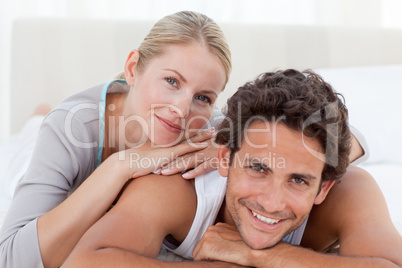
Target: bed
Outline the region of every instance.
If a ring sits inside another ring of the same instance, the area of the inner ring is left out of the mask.
[[[362,166],[373,175],[384,193],[393,222],[402,235],[402,158],[398,156],[402,149],[402,144],[398,137],[402,131],[402,107],[399,103],[402,96],[402,29],[322,27],[310,26],[222,24],[222,28],[227,36],[233,57],[233,71],[227,87],[218,100],[217,106],[222,107],[228,97],[243,83],[256,77],[259,73],[282,68],[315,69],[340,92],[344,94],[350,113],[350,122],[364,134],[369,145],[370,157]],[[41,18],[28,18],[15,21],[13,27],[11,65],[11,131],[16,134],[38,104],[47,103],[54,106],[66,97],[73,93],[112,78],[121,71],[125,60],[130,50],[137,47],[154,22],[150,21],[119,21]],[[5,189],[4,174],[0,174],[3,181],[0,181],[3,190],[0,194],[0,224],[8,205],[14,184],[8,183]],[[0,167],[3,172],[7,167],[7,158]]]

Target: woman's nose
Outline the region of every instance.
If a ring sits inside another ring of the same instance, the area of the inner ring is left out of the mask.
[[[187,96],[183,94],[184,95],[176,96],[176,97],[173,104],[169,105],[169,109],[173,112],[178,114],[180,116],[178,117],[184,118],[188,117],[189,113],[190,113],[191,107],[192,96]]]

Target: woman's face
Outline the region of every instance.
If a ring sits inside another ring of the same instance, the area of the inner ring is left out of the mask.
[[[128,123],[125,133],[127,138],[134,133],[133,138],[138,141],[138,135],[141,130],[142,139],[147,138],[155,144],[168,146],[176,144],[204,126],[210,119],[218,95],[224,88],[226,79],[225,70],[219,58],[204,47],[199,45],[171,45],[166,47],[163,54],[150,60],[143,69],[139,71],[134,68],[132,80],[127,79],[131,89],[126,100],[127,113],[135,124]]]

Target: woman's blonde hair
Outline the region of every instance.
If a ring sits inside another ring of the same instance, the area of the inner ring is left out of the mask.
[[[153,27],[143,41],[138,49],[140,56],[136,68],[140,70],[153,58],[163,54],[165,45],[174,44],[185,44],[196,43],[204,45],[209,48],[209,51],[217,56],[224,66],[227,83],[231,70],[231,55],[229,47],[222,31],[218,25],[211,19],[205,15],[196,12],[188,11],[181,11],[165,17],[158,21]],[[121,79],[125,79],[124,73],[120,73],[116,78]]]

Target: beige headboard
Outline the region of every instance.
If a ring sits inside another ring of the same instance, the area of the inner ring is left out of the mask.
[[[52,19],[20,19],[14,22],[12,42],[11,89],[11,131],[17,132],[37,104],[46,102],[54,106],[66,97],[78,91],[113,78],[116,73],[121,72],[129,51],[138,46],[154,22],[146,21],[115,21],[91,20]],[[274,69],[291,68],[323,68],[393,64],[402,64],[402,30],[390,29],[318,27],[303,26],[260,25],[220,24],[226,35],[232,51],[233,63],[233,72],[224,93],[220,96],[217,106],[222,107],[227,97],[233,94],[239,85],[254,78],[260,73]]]

